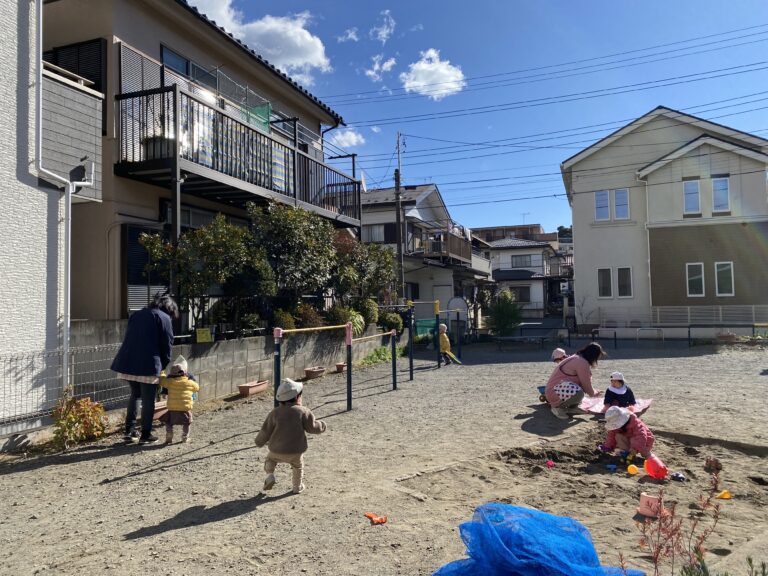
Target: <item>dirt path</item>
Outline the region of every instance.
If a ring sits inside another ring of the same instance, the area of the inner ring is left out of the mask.
[[[255,574],[402,575],[429,574],[444,563],[464,556],[457,528],[480,503],[495,499],[580,519],[591,531],[604,564],[616,564],[618,551],[623,551],[633,566],[648,569],[633,517],[639,492],[658,488],[635,477],[610,473],[592,452],[603,426],[585,416],[564,423],[552,417],[539,402],[535,387],[549,375],[548,350],[505,352],[477,345],[465,349],[466,365],[435,370],[433,361],[419,360],[414,383],[401,371],[399,391],[390,391],[389,367],[383,365],[356,373],[354,411],[345,413],[344,379],[335,375],[309,382],[304,402],[329,424],[327,434],[310,438],[306,462],[306,493],[290,496],[289,470],[278,467],[278,484],[268,497],[260,494],[264,450],[254,448],[253,439],[272,403],[270,398],[220,403],[215,409],[198,415],[192,429],[193,444],[143,448],[122,446],[115,436],[63,455],[11,460],[0,464],[0,574]],[[665,347],[619,348],[595,370],[595,381],[604,389],[610,371],[622,370],[637,396],[656,398],[646,420],[658,436],[658,452],[674,470],[684,471],[691,482],[665,484],[668,495],[686,508],[709,485],[702,468],[705,455],[716,455],[724,465],[721,481],[737,498],[723,503],[722,520],[710,542],[713,562],[734,558],[760,538],[753,526],[766,526],[768,511],[767,418],[768,353],[764,350],[693,348],[668,343]],[[389,516],[388,524],[372,527],[362,514],[369,511]],[[549,457],[557,463],[551,471],[541,466]]]

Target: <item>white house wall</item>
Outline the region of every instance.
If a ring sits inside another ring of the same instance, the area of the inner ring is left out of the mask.
[[[3,103],[0,113],[0,169],[3,175],[3,208],[0,212],[0,355],[23,351],[39,351],[58,348],[59,343],[59,322],[62,309],[63,235],[59,222],[63,215],[62,194],[57,190],[37,187],[37,175],[33,172],[36,134],[35,113],[37,80],[34,55],[36,51],[35,3],[12,0],[0,0],[0,19],[3,37],[0,64],[3,81],[0,85],[0,97]]]

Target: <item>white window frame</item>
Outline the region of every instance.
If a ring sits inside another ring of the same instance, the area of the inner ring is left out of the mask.
[[[705,297],[706,293],[705,285],[704,264],[703,262],[691,262],[686,264],[686,287],[687,297],[691,298],[698,297]],[[692,294],[690,291],[690,284],[691,276],[689,270],[689,266],[699,266],[700,272],[701,272],[702,290],[701,294]]]
[[[617,298],[633,298],[634,295],[633,290],[633,277],[632,268],[627,266],[617,267],[616,269],[617,273],[616,277],[617,291]],[[628,269],[629,273],[629,295],[620,295],[620,288],[621,284],[619,280],[619,271]]]
[[[719,176],[712,178],[712,209],[713,213],[717,213],[730,212],[730,187],[729,176]],[[715,194],[715,181],[725,181],[726,185],[726,208],[717,209],[715,203],[716,205]]]
[[[613,268],[597,268],[597,299],[613,299],[613,291],[612,287],[613,277]],[[608,270],[608,276],[609,284],[608,286],[610,294],[606,296],[600,294],[600,270]]]
[[[594,195],[595,203],[595,221],[603,222],[606,221],[610,221],[611,217],[611,196],[609,190],[601,190],[599,191],[595,191]],[[598,195],[602,195],[604,194],[606,198],[607,212],[607,217],[603,218],[598,217]]]
[[[731,297],[735,296],[735,289],[733,263],[732,261],[723,261],[714,263],[715,279],[716,296],[721,297]],[[718,272],[718,265],[728,265],[730,269],[731,283],[731,293],[721,293],[720,290]]]
[[[626,220],[630,220],[631,216],[630,206],[629,199],[629,188],[620,188],[612,191],[613,193],[613,204],[614,220],[619,220],[623,221]],[[619,217],[616,210],[616,193],[621,192],[619,191],[624,191],[626,194],[626,217]]]
[[[700,182],[697,178],[693,180],[683,180],[683,214],[701,214],[701,191]],[[686,185],[695,183],[697,188],[697,200],[698,210],[692,211],[686,210]]]

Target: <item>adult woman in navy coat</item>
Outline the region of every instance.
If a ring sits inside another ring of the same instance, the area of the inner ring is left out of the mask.
[[[111,366],[112,370],[118,373],[118,379],[126,380],[131,388],[125,423],[125,440],[130,443],[138,439],[140,444],[152,444],[157,442],[158,438],[152,435],[152,421],[160,373],[170,361],[174,336],[171,318],[178,318],[178,306],[169,295],[156,295],[153,302],[147,307],[131,315],[123,342]],[[140,437],[135,430],[138,402],[140,397],[142,401],[141,424],[141,432]]]

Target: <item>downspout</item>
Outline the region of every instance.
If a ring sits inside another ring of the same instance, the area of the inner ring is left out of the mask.
[[[653,323],[652,285],[651,278],[651,265],[650,242],[650,235],[648,223],[649,221],[649,189],[647,180],[642,180],[638,175],[637,180],[644,183],[645,185],[646,214],[644,227],[646,232],[647,265],[647,274],[649,290],[649,310],[651,317],[651,323]]]
[[[43,0],[36,0],[37,38],[37,52],[35,56],[37,66],[36,99],[36,145],[35,158],[38,175],[43,174],[64,185],[65,204],[64,231],[64,297],[62,355],[63,388],[69,386],[70,311],[71,266],[71,197],[77,186],[88,187],[93,186],[94,172],[94,165],[91,161],[90,177],[84,181],[74,182],[45,168],[42,159],[42,117],[43,47]]]

